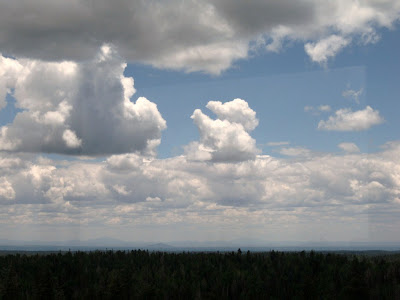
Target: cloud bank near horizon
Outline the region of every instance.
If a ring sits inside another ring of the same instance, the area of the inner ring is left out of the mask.
[[[148,159],[136,154],[121,154],[108,157],[105,162],[76,161],[54,161],[44,157],[22,157],[3,153],[0,160],[0,219],[2,224],[20,224],[70,226],[83,223],[88,227],[100,224],[111,227],[144,225],[155,226],[165,226],[173,224],[191,224],[221,226],[235,226],[239,224],[266,226],[302,225],[306,222],[319,222],[326,225],[336,221],[345,224],[358,224],[362,218],[372,224],[379,224],[379,229],[394,233],[399,224],[400,184],[400,143],[387,143],[383,151],[373,154],[365,154],[354,151],[354,144],[339,145],[347,152],[342,154],[323,153],[311,155],[292,154],[288,159],[259,155],[253,160],[217,163],[190,160],[185,155],[166,159]]]

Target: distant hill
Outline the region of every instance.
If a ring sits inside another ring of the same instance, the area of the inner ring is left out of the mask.
[[[157,244],[153,244],[143,247],[145,248],[153,250],[171,250],[176,248],[172,246],[164,243],[155,243]]]

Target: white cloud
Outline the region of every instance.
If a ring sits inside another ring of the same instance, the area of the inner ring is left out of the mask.
[[[318,108],[319,111],[323,112],[327,112],[331,111],[331,107],[328,105],[320,105]]]
[[[328,105],[321,105],[317,107],[310,106],[306,106],[304,107],[304,111],[310,113],[314,115],[320,115],[320,113],[328,112],[331,111],[331,107]]]
[[[133,192],[126,190],[128,189],[124,186],[122,186],[117,184],[113,186],[113,189],[118,193],[121,195],[126,196],[130,195]]]
[[[359,99],[362,93],[363,93],[363,89],[361,88],[360,90],[356,91],[357,90],[348,89],[342,92],[342,95],[343,97],[352,99],[358,104],[360,103]]]
[[[351,109],[341,109],[335,112],[335,115],[330,116],[326,121],[321,120],[318,125],[318,129],[322,130],[341,131],[357,131],[366,130],[375,125],[383,123],[384,121],[383,117],[380,116],[379,111],[372,109],[369,105],[363,110],[353,112]]]
[[[383,230],[398,223],[398,203],[400,199],[400,186],[399,143],[390,143],[381,152],[370,154],[355,153],[347,154],[311,154],[285,159],[259,155],[253,160],[231,163],[193,162],[182,156],[165,159],[147,159],[135,154],[114,155],[103,162],[52,161],[48,159],[27,159],[23,161],[10,154],[0,159],[0,199],[5,205],[0,205],[0,221],[3,225],[16,223],[18,219],[28,224],[68,224],[86,224],[90,227],[109,226],[109,221],[119,217],[119,224],[126,224],[130,229],[135,224],[164,227],[171,223],[199,227],[206,225],[213,226],[224,224],[230,228],[234,225],[264,227],[271,223],[277,226],[294,226],[296,234],[302,234],[299,227],[306,222],[316,225],[327,226],[333,222],[344,222],[349,226],[356,224],[367,214],[370,219],[365,225],[368,229],[377,226]],[[373,219],[385,216],[384,222],[376,225]]]
[[[288,156],[309,156],[311,153],[312,152],[308,149],[300,147],[295,147],[287,148],[289,147],[285,147],[281,149],[280,148],[279,153]]]
[[[305,112],[310,112],[314,110],[314,107],[312,106],[305,106],[304,109]]]
[[[247,102],[241,99],[237,99],[223,104],[217,101],[209,101],[206,107],[216,114],[218,119],[214,120],[204,114],[200,109],[196,109],[191,117],[200,132],[200,142],[194,142],[185,147],[185,152],[190,159],[197,160],[228,161],[238,161],[254,159],[256,154],[261,151],[256,147],[256,142],[249,134],[258,124],[256,117],[256,113],[248,106]]]
[[[217,101],[209,101],[206,107],[210,110],[217,115],[218,119],[223,120],[227,120],[230,122],[238,123],[242,124],[246,131],[251,131],[255,129],[258,125],[258,120],[256,117],[256,112],[250,108],[247,102],[241,99],[236,98],[232,101],[224,103]]]
[[[355,153],[360,152],[360,150],[356,144],[352,143],[344,142],[346,143],[342,143],[338,144],[338,147],[344,151],[348,153]]]
[[[4,108],[6,105],[5,97],[15,85],[16,75],[21,72],[22,67],[19,62],[10,58],[3,57],[0,50],[0,79],[1,77],[0,84],[0,110]]]
[[[322,39],[314,43],[307,43],[304,47],[306,52],[310,57],[313,61],[321,64],[326,63],[329,58],[336,56],[336,54],[351,42],[351,40],[347,38],[347,39],[341,36],[335,35],[330,36]]]
[[[25,59],[8,59],[2,58],[0,69],[5,68],[7,72],[0,73],[0,81],[7,83],[7,88],[13,88],[17,107],[24,110],[18,113],[12,123],[2,127],[0,133],[0,149],[5,150],[36,152],[48,152],[87,155],[97,155],[130,152],[137,152],[154,155],[156,147],[160,144],[161,131],[166,128],[166,123],[159,112],[156,105],[143,97],[138,98],[135,103],[130,100],[135,91],[132,78],[122,75],[126,65],[111,46],[102,46],[100,51],[95,58],[89,61],[79,63],[69,62],[47,62]],[[8,72],[9,67],[13,66],[13,72]]]
[[[0,203],[2,202],[1,200],[13,200],[15,197],[15,192],[11,185],[9,181],[3,177],[0,177]]]
[[[400,5],[397,0],[376,1],[336,0],[322,3],[318,0],[301,0],[296,2],[285,0],[254,1],[243,3],[236,1],[221,0],[213,1],[183,1],[179,0],[163,1],[119,1],[101,0],[90,4],[84,1],[67,2],[59,0],[43,0],[33,2],[0,0],[0,51],[14,56],[48,60],[69,60],[80,61],[89,59],[92,53],[104,43],[113,43],[123,57],[129,61],[143,62],[158,67],[194,71],[202,71],[214,74],[218,74],[228,68],[237,60],[245,58],[264,47],[268,51],[278,52],[293,41],[305,44],[305,49],[313,61],[324,63],[353,41],[359,45],[376,42],[379,38],[378,29],[393,27],[399,19]],[[29,11],[29,18],[25,17]]]
[[[274,147],[288,145],[291,143],[287,141],[282,141],[280,142],[269,142],[265,145],[272,147]]]
[[[72,131],[68,129],[66,130],[65,130],[62,137],[67,147],[72,148],[77,148],[81,146],[82,145],[82,141],[76,136],[75,132]]]

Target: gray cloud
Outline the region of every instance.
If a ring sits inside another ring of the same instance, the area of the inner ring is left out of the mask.
[[[166,1],[134,1],[122,0],[112,1],[102,0],[98,1],[80,0],[75,1],[45,0],[30,2],[19,0],[14,1],[0,0],[0,51],[9,55],[46,60],[69,60],[80,61],[90,59],[93,53],[104,43],[113,44],[126,60],[147,63],[160,68],[180,69],[187,71],[202,71],[217,74],[231,66],[234,61],[247,57],[252,50],[265,48],[269,51],[278,51],[285,45],[285,41],[298,41],[305,44],[305,49],[313,61],[324,63],[354,41],[361,41],[361,44],[376,42],[379,37],[375,29],[382,27],[392,27],[399,17],[400,6],[397,0],[383,1],[349,1],[337,0],[321,5],[320,1],[253,1],[244,3],[223,0],[213,1],[182,1],[178,0]]]
[[[273,29],[279,24],[284,24],[289,26],[310,24],[316,17],[315,14],[317,13],[316,8],[311,1],[299,1],[295,2],[288,0],[281,1],[277,0],[264,1],[262,0],[252,1],[251,3],[225,0],[220,0],[218,1],[214,1],[216,9],[225,20],[238,32],[242,35],[245,36],[257,34],[263,34]]]
[[[130,101],[135,91],[132,78],[123,76],[123,72],[126,65],[113,49],[104,45],[97,56],[91,60],[79,64],[72,62],[46,62],[24,59],[1,58],[0,67],[16,70],[12,73],[8,71],[8,76],[15,76],[6,88],[15,90],[13,94],[16,100],[16,106],[24,110],[17,114],[13,122],[1,128],[0,135],[0,149],[11,151],[42,152],[87,155],[98,155],[118,153],[137,152],[153,155],[156,148],[160,142],[161,131],[166,128],[166,123],[159,112],[156,105],[143,97],[138,98],[135,103]]]

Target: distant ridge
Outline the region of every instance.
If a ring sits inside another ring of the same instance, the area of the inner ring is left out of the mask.
[[[32,240],[28,241],[16,240],[0,239],[0,250],[21,250],[30,251],[34,250],[45,251],[64,251],[73,250],[71,251],[114,250],[147,249],[154,251],[160,250],[171,251],[226,251],[237,250],[238,248],[245,249],[252,251],[269,251],[273,249],[282,251],[315,250],[323,251],[346,250],[363,250],[375,250],[396,251],[400,251],[400,242],[379,242],[357,241],[338,241],[334,242],[330,241],[265,241],[251,238],[237,239],[226,241],[167,241],[169,242],[134,241],[130,242],[108,237],[93,238],[95,239],[81,240],[49,241]]]
[[[155,243],[157,244],[153,244],[149,245],[146,247],[144,248],[153,249],[173,249],[176,247],[163,243]]]

